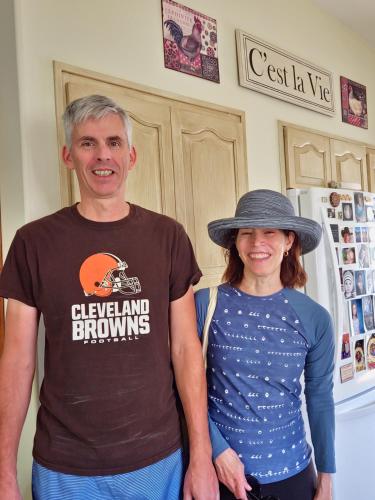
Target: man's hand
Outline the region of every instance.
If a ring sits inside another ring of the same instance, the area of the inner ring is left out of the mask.
[[[332,500],[332,481],[331,474],[327,473],[318,473],[317,488],[314,498],[314,500]]]
[[[219,500],[219,494],[218,483],[214,467],[210,458],[208,458],[203,461],[191,459],[188,469],[185,476],[184,485],[184,494],[183,496],[184,500]]]
[[[212,461],[212,451],[208,428],[207,399],[206,380],[201,348],[196,329],[196,320],[193,293],[191,286],[184,296],[170,303],[170,311],[171,356],[177,388],[182,402],[188,430],[190,462],[185,478],[184,489],[184,500],[219,500],[218,483]]]
[[[215,465],[218,478],[234,495],[236,499],[247,500],[247,496],[246,491],[251,491],[251,486],[247,483],[244,472],[244,466],[234,449],[228,448],[218,456],[215,461]]]

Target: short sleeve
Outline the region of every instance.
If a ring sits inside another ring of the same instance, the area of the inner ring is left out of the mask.
[[[185,231],[181,225],[177,223],[172,249],[169,288],[169,300],[172,301],[179,299],[186,293],[190,285],[195,285],[199,280],[202,275],[196,261],[191,243]]]
[[[36,307],[35,296],[34,298],[32,278],[30,268],[30,258],[26,243],[18,230],[9,249],[0,278],[0,296],[7,298],[15,299],[24,303],[32,307]]]

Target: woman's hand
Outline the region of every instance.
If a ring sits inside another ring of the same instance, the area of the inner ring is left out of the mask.
[[[332,500],[332,481],[331,474],[327,473],[323,473],[319,472],[318,475],[317,485],[317,489],[314,498],[314,500]]]
[[[247,496],[246,491],[251,491],[251,486],[247,483],[244,472],[244,466],[234,449],[228,448],[216,458],[214,462],[218,478],[235,496],[238,500],[247,500]],[[323,498],[319,500],[323,500]]]

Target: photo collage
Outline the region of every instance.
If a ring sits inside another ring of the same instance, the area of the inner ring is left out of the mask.
[[[330,201],[332,207],[327,208],[327,215],[329,219],[337,219],[330,224],[331,232],[335,247],[343,297],[347,310],[349,331],[342,334],[341,359],[351,361],[350,366],[347,364],[341,367],[341,381],[351,380],[354,374],[375,368],[375,215],[375,198],[359,191],[351,194],[340,195],[332,192]]]

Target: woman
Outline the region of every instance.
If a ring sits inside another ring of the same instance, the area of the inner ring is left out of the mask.
[[[246,492],[250,490],[244,474],[252,474],[261,483],[262,496],[273,495],[282,500],[331,500],[331,473],[335,472],[334,453],[334,410],[332,392],[334,345],[333,331],[329,315],[325,309],[293,288],[305,286],[306,275],[299,262],[300,255],[316,248],[321,238],[321,227],[316,222],[296,216],[289,200],[281,194],[270,190],[257,190],[245,194],[239,201],[234,218],[217,220],[208,224],[209,235],[214,242],[227,249],[228,261],[223,284],[219,285],[216,309],[210,326],[207,359],[207,370],[211,432],[214,459],[219,479],[240,499],[247,499]],[[300,375],[305,372],[305,391],[318,477],[311,461],[311,450],[306,441],[301,409],[301,395]],[[202,331],[208,304],[208,288],[196,293],[196,304],[199,330]]]

